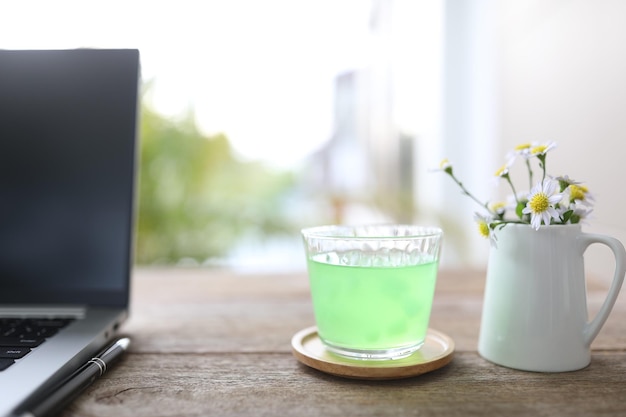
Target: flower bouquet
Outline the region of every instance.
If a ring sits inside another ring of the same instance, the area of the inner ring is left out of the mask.
[[[463,192],[483,208],[483,213],[475,214],[481,234],[491,240],[487,270],[478,348],[481,356],[494,363],[516,369],[538,372],[561,372],[582,369],[591,362],[590,346],[608,317],[621,287],[626,271],[626,250],[616,237],[582,232],[580,224],[592,211],[593,199],[586,186],[565,176],[553,177],[547,174],[546,166],[547,154],[557,146],[554,142],[542,144],[526,144],[516,147],[507,157],[506,162],[495,174],[497,181],[506,180],[512,192],[509,203],[483,203],[470,192],[456,176],[452,165],[445,159],[439,168],[451,177]],[[593,244],[606,245],[612,252],[616,263],[610,290],[599,312],[590,322],[587,313],[586,287],[584,256],[588,247]],[[517,160],[525,164],[520,172],[527,171],[529,192],[518,192],[509,170]]]
[[[441,162],[439,170],[445,172],[461,189],[462,193],[469,197],[484,209],[484,213],[476,213],[474,218],[478,225],[480,234],[491,241],[495,245],[496,238],[494,231],[510,223],[521,224],[528,224],[537,231],[543,225],[575,224],[588,217],[591,212],[594,200],[587,187],[565,176],[553,177],[547,174],[546,167],[547,153],[556,147],[556,143],[548,142],[544,144],[533,143],[520,145],[507,155],[506,163],[494,173],[497,180],[505,180],[511,188],[512,194],[508,202],[483,202],[474,196],[455,175],[452,164],[446,159]],[[525,163],[530,188],[529,192],[518,192],[510,176],[510,169],[516,161],[521,159]],[[541,175],[537,182],[533,168],[536,164],[541,169]]]

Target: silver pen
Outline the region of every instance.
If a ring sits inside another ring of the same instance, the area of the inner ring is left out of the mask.
[[[104,374],[109,366],[118,359],[127,349],[130,343],[130,339],[125,337],[117,340],[111,345],[101,354],[91,359],[73,374],[60,386],[48,396],[40,402],[27,410],[23,410],[19,415],[21,417],[40,417],[53,415],[59,412],[79,395],[98,378]]]

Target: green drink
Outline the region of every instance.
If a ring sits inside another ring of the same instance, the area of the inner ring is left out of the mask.
[[[428,328],[438,268],[441,234],[441,229],[412,226],[366,226],[358,228],[339,226],[327,226],[303,230],[306,249],[310,285],[318,336],[330,351],[348,357],[360,359],[394,359],[407,356],[419,349],[424,342]]]
[[[340,351],[344,349],[355,351],[363,351],[363,355],[367,357],[367,351],[373,351],[372,356],[376,356],[376,351],[395,350],[400,357],[403,350],[409,353],[419,348],[424,341],[429,321],[436,280],[437,262],[426,263],[413,266],[395,267],[368,267],[333,265],[309,259],[308,264],[312,297],[319,337],[330,347]]]

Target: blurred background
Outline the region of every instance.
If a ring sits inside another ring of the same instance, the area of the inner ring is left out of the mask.
[[[626,2],[619,0],[343,0],[156,0],[58,1],[28,0],[0,3],[0,49],[137,48],[141,50],[142,70],[141,163],[136,264],[145,265],[225,266],[249,272],[300,270],[306,266],[298,232],[303,227],[332,223],[404,222],[440,225],[446,233],[442,265],[457,268],[485,268],[490,244],[477,234],[472,214],[480,209],[436,168],[447,157],[466,187],[483,200],[505,197],[510,190],[491,181],[509,151],[519,143],[555,141],[559,146],[548,154],[548,172],[585,182],[597,201],[593,215],[582,229],[615,236],[626,243],[626,229],[621,182],[625,178],[626,86]],[[614,264],[607,250],[593,247],[586,266],[593,273],[609,274]]]

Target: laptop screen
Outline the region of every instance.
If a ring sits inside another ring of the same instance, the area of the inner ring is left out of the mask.
[[[0,50],[0,304],[60,303],[127,306],[130,270],[132,263],[135,167],[138,108],[139,54],[137,50],[76,49],[72,50],[38,50],[20,51]]]

